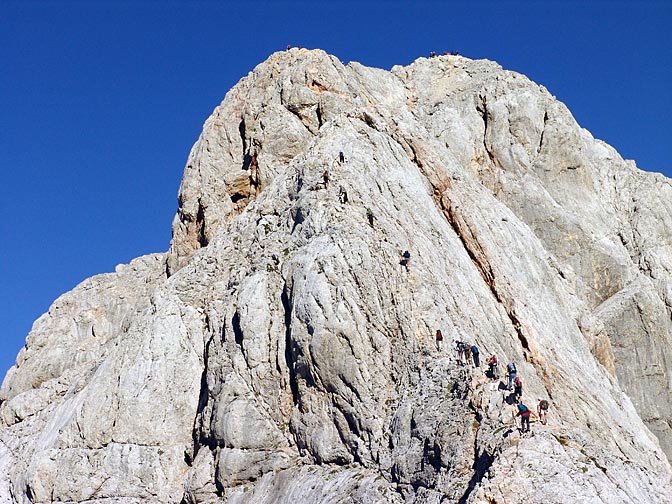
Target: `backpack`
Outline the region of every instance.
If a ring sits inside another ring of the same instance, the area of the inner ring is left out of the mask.
[[[514,382],[517,387],[522,387],[522,381],[520,377],[518,376],[517,376]]]
[[[515,364],[512,361],[508,366],[508,370],[510,374],[513,374],[517,372]]]
[[[540,403],[540,408],[543,410],[548,410],[549,404],[547,400],[542,400]]]
[[[529,410],[524,404],[520,403],[519,405],[518,403],[518,408],[521,414],[527,413]]]
[[[472,352],[474,355],[478,355],[479,354],[479,350],[478,349],[474,344],[471,348]]]

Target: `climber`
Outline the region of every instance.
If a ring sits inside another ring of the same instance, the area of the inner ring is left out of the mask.
[[[348,197],[346,189],[342,186],[340,186],[339,189],[339,199],[340,203],[344,204],[348,202]]]
[[[473,360],[474,366],[476,367],[480,367],[480,363],[479,356],[480,352],[475,344],[471,346],[471,352]]]
[[[512,391],[513,387],[513,383],[516,377],[517,370],[515,364],[511,361],[507,366],[506,370],[508,377],[508,385],[507,389]]]
[[[472,359],[471,347],[472,346],[467,343],[463,343],[464,348],[465,364],[469,364],[470,363]]]
[[[547,421],[547,415],[549,404],[547,400],[538,398],[540,399],[536,400],[538,401],[538,414],[540,422],[545,425]]]
[[[514,381],[514,396],[516,401],[520,401],[522,397],[522,390],[523,386],[521,377],[517,375]]]
[[[330,178],[328,170],[325,170],[322,177],[325,189],[327,189],[329,184]]]
[[[493,354],[486,361],[489,366],[489,370],[490,374],[493,379],[497,379],[498,377],[498,362],[495,354]]]
[[[287,50],[290,50],[291,48],[291,44],[287,44]]]
[[[443,339],[443,337],[440,329],[439,328],[436,332],[435,339],[436,337],[436,343],[437,351],[441,352],[441,347]]]
[[[411,257],[410,252],[406,250],[406,251],[403,252],[402,257],[400,264],[405,267],[407,272],[409,270],[410,258]],[[369,220],[372,221],[372,219]]]
[[[341,164],[345,162],[344,154],[341,150],[339,153],[339,160]]]
[[[530,410],[522,402],[518,402],[517,406],[518,410],[517,416],[521,416],[521,432],[530,432]]]
[[[457,355],[457,359],[460,364],[463,364],[464,347],[464,343],[458,340],[455,340],[454,345],[454,350],[456,351]]]

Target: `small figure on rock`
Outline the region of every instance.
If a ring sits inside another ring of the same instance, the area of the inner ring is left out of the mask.
[[[530,410],[521,401],[517,405],[518,411],[517,416],[521,416],[521,432],[530,432]]]
[[[287,44],[287,50],[290,50],[291,48],[291,44]]]
[[[512,391],[514,381],[517,375],[517,371],[516,368],[515,363],[511,362],[507,365],[506,371],[508,376],[508,385],[507,389]]]
[[[497,358],[495,354],[492,354],[486,361],[489,367],[490,376],[494,379],[498,379],[498,362]]]
[[[431,51],[430,54],[430,58],[435,58],[437,55],[435,51]]]
[[[541,423],[545,425],[547,421],[547,414],[549,406],[549,402],[547,400],[538,398],[538,416]]]
[[[348,197],[346,189],[342,186],[340,186],[339,189],[339,200],[341,204],[346,204],[348,201]]]
[[[327,189],[330,181],[330,178],[328,170],[325,170],[322,177],[325,189]]]
[[[522,397],[522,393],[523,385],[522,380],[520,376],[516,376],[515,380],[514,381],[514,396],[516,401],[520,401]]]
[[[449,54],[448,51],[444,50],[443,53],[444,57],[445,56]]]
[[[464,347],[465,363],[468,364],[472,361],[472,357],[471,346],[467,343],[463,343]]]
[[[442,341],[443,343],[443,337],[442,333],[440,329],[438,329],[435,336],[436,342],[437,351],[441,352]]]
[[[369,224],[372,228],[374,225],[374,223],[375,217],[371,209],[367,207],[366,211],[367,219],[369,223]]]
[[[480,353],[476,345],[475,344],[471,346],[471,351],[473,362],[475,367],[480,367]]]
[[[464,343],[458,340],[454,340],[454,348],[457,354],[457,359],[460,364],[464,364],[463,360],[464,354]]]
[[[409,271],[410,258],[411,258],[410,252],[406,250],[406,251],[403,252],[402,257],[400,264],[406,268],[406,271]]]
[[[339,161],[342,165],[345,161],[344,154],[341,150],[339,153]]]

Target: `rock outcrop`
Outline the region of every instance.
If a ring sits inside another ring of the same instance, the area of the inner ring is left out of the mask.
[[[318,50],[294,49],[273,55],[232,88],[207,121],[187,160],[169,252],[139,258],[114,273],[93,277],[58,299],[36,323],[0,390],[0,502],[199,503],[358,502],[363,503],[672,502],[672,410],[668,375],[672,369],[672,184],[666,177],[642,172],[576,124],[569,111],[542,87],[493,63],[452,56],[424,59],[387,71],[347,64]],[[523,401],[533,408],[539,396],[551,400],[548,424],[533,423],[531,435],[517,431],[509,392],[480,368],[459,365],[451,346],[453,338],[475,343],[484,356],[495,353],[502,364],[514,360],[524,381]],[[433,335],[438,328],[447,336],[439,351]],[[405,266],[402,251],[412,254]]]

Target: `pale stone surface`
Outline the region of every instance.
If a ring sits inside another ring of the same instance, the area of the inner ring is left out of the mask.
[[[672,327],[672,184],[662,176],[643,173],[577,125],[568,110],[540,86],[491,62],[452,56],[424,59],[388,72],[352,63],[346,66],[325,52],[294,49],[273,55],[233,88],[208,120],[187,161],[169,253],[143,257],[111,274],[91,278],[61,298],[37,321],[1,390],[0,497],[9,502],[281,502],[646,502],[672,502],[672,471],[664,452],[672,454],[669,370]],[[534,408],[537,396],[551,399],[549,425],[533,424],[533,434],[521,435],[515,427],[510,394],[480,369],[459,365],[450,348],[454,338],[479,345],[482,363],[495,352],[503,366],[513,359],[524,381],[524,401]],[[447,339],[437,352],[433,334],[440,327]],[[400,263],[404,249],[412,254],[407,268]]]

